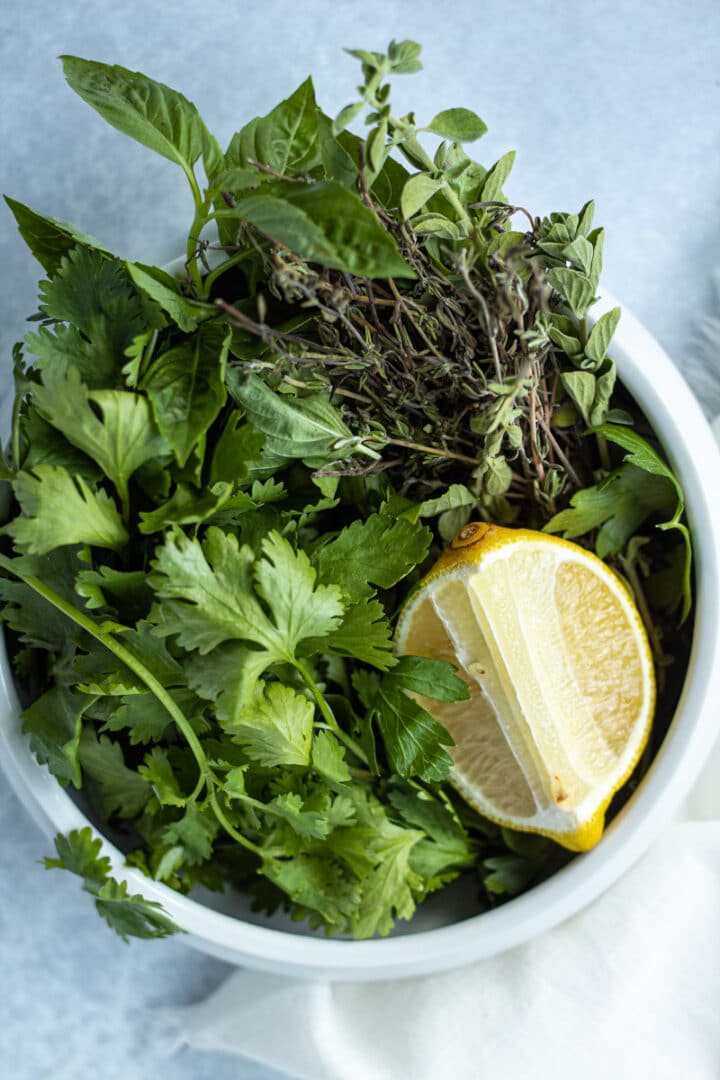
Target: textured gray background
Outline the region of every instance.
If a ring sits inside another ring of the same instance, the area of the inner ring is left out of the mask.
[[[56,56],[63,51],[138,68],[180,89],[195,102],[223,144],[246,119],[273,106],[312,71],[321,102],[331,114],[348,101],[357,80],[355,63],[340,52],[342,45],[382,48],[389,38],[413,37],[424,44],[425,73],[396,80],[395,102],[427,119],[439,109],[462,103],[479,111],[491,129],[477,153],[488,164],[508,148],[518,149],[517,170],[506,187],[510,198],[539,212],[577,209],[590,196],[597,200],[597,219],[607,227],[604,283],[647,324],[681,366],[689,351],[693,329],[712,304],[710,277],[720,241],[720,8],[715,0],[635,0],[631,7],[611,2],[445,2],[232,0],[177,3],[130,0],[114,5],[88,0],[56,7],[45,0],[3,3],[0,20],[0,189],[45,212],[74,222],[123,256],[161,262],[176,253],[192,215],[189,195],[179,171],[109,128],[66,88]],[[36,864],[48,846],[0,778],[0,964],[3,1010],[0,1032],[0,1072],[14,1080],[145,1079],[160,1071],[166,1080],[248,1080],[278,1075],[226,1055],[182,1052],[168,1059],[147,1011],[151,1006],[196,1000],[221,981],[227,968],[172,941],[125,946],[100,924],[75,880],[64,874],[49,875]],[[0,211],[0,418],[8,417],[10,347],[25,332],[24,319],[33,309],[38,272],[4,210]]]

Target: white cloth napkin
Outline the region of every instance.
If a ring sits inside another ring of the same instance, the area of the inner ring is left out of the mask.
[[[511,1080],[561,1080],[565,1075],[585,1080],[717,1080],[720,1074],[720,742],[678,819],[630,873],[580,914],[539,938],[496,957],[445,974],[378,983],[325,982],[283,978],[240,969],[203,1003],[163,1012],[180,1045],[235,1053],[303,1080],[475,1080],[499,1076]],[[703,354],[685,370],[704,404],[720,405],[720,320],[707,321]],[[720,443],[720,415],[713,424]]]

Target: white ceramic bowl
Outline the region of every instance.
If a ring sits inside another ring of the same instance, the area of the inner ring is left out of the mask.
[[[387,939],[358,942],[328,939],[306,931],[283,916],[268,918],[252,914],[244,897],[204,895],[201,900],[184,897],[124,866],[122,853],[108,842],[104,845],[116,876],[126,880],[131,891],[160,902],[187,935],[180,940],[230,962],[284,974],[364,980],[406,976],[443,970],[506,950],[542,932],[578,911],[615,881],[639,857],[679,807],[706,758],[720,724],[717,705],[720,694],[720,456],[709,427],[689,389],[661,347],[626,310],[611,347],[622,380],[649,417],[682,484],[695,547],[696,601],[694,639],[685,685],[673,722],[650,770],[594,851],[578,857],[548,880],[491,912],[468,916],[467,896],[453,886],[437,894],[405,929]],[[13,788],[48,837],[89,824],[81,809],[47,771],[35,762],[21,733],[12,673],[0,638],[0,761]],[[591,322],[616,304],[614,299],[604,292],[593,310]],[[97,918],[88,899],[88,919]]]

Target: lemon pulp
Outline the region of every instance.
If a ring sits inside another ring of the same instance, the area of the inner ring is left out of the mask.
[[[408,602],[398,623],[397,652],[446,659],[456,664],[471,693],[468,700],[446,704],[422,698],[423,706],[448,728],[455,741],[451,779],[461,794],[485,817],[516,829],[540,833],[573,850],[587,850],[601,838],[607,804],[633,771],[649,736],[655,701],[655,682],[651,653],[640,615],[626,586],[600,559],[573,543],[540,532],[473,523],[462,530]]]

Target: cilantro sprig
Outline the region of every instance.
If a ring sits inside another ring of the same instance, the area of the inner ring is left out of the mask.
[[[480,908],[511,896],[551,873],[563,859],[550,843],[522,839],[481,819],[448,787],[453,740],[422,703],[465,699],[467,687],[446,661],[393,654],[396,613],[426,568],[471,515],[560,531],[591,545],[626,577],[650,626],[661,670],[686,644],[671,611],[691,602],[690,549],[681,488],[618,382],[610,350],[619,309],[586,326],[601,271],[603,231],[593,225],[594,205],[540,219],[505,200],[514,152],[485,167],[465,152],[487,129],[474,110],[446,106],[424,123],[392,109],[390,78],[421,69],[419,45],[403,40],[382,53],[352,50],[363,70],[359,96],[333,120],[319,109],[311,80],[233,135],[224,153],[191,101],[140,73],[75,57],[62,57],[68,83],[104,120],[179,167],[191,191],[183,272],[122,260],[77,228],[7,198],[16,225],[45,272],[34,329],[14,351],[16,394],[10,445],[0,464],[4,517],[0,542],[0,601],[18,678],[29,696],[22,720],[32,750],[63,785],[81,789],[97,820],[107,821],[130,866],[176,890],[241,888],[268,912],[282,904],[314,926],[360,938],[387,933],[431,893],[464,872],[477,875]],[[123,936],[160,937],[176,929],[162,911],[113,877],[99,840],[86,828],[56,840],[57,856],[46,863],[78,873],[101,915]],[[347,127],[363,115],[369,128],[362,140]],[[433,154],[425,136],[442,139]]]

